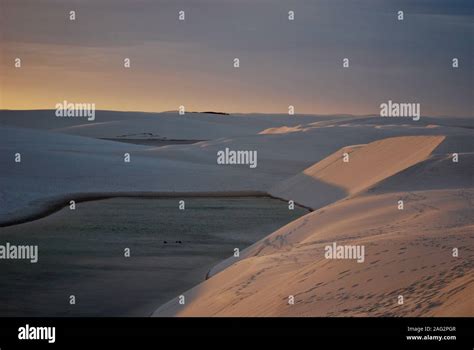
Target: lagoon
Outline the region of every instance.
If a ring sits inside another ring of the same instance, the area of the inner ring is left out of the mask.
[[[289,211],[287,202],[265,197],[250,197],[232,198],[114,198],[78,203],[75,211],[67,207],[42,219],[0,229],[0,244],[38,246],[38,262],[33,264],[26,260],[0,260],[0,316],[148,316],[159,306],[204,280],[208,271],[219,262],[233,255],[235,247],[242,250],[286,224],[307,213],[306,209],[299,207]],[[180,199],[186,201],[185,210],[178,209]]]

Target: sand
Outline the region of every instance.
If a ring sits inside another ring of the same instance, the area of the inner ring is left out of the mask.
[[[309,214],[282,228],[246,250],[240,261],[229,266],[216,266],[213,277],[188,292],[188,302],[184,307],[173,300],[156,311],[154,316],[418,316],[438,315],[451,316],[474,315],[474,304],[469,296],[474,287],[473,263],[474,259],[474,188],[459,188],[426,190],[423,181],[424,167],[411,174],[410,181],[398,182],[400,190],[408,182],[412,188],[410,192],[392,192],[384,188],[384,182],[378,182],[371,191],[352,197],[350,189],[360,189],[358,177],[368,167],[354,165],[348,184],[348,197]],[[333,242],[341,244],[364,245],[367,251],[365,263],[360,264],[353,260],[325,260],[324,247]],[[358,148],[361,153],[367,147],[360,161],[362,165],[371,157],[384,159],[380,152],[391,153],[393,148],[384,148],[384,141]],[[409,159],[408,164],[423,161],[442,138],[429,138],[417,149],[418,159]],[[385,140],[399,150],[417,144],[422,138]],[[457,172],[451,169],[437,175],[440,182],[449,183],[457,179],[450,174]],[[311,168],[331,171],[327,158]],[[398,173],[408,165],[401,161],[399,169],[388,169],[392,173]],[[288,296],[295,296],[295,305],[288,305]],[[458,258],[452,255],[454,247],[460,251]],[[404,200],[404,209],[399,211],[398,202]],[[399,304],[399,296],[403,296],[403,304]],[[416,183],[420,184],[421,189],[413,188]],[[458,166],[451,161],[450,167]],[[402,171],[399,176],[406,179]],[[388,181],[390,189],[393,181]]]
[[[403,211],[397,211],[396,202],[403,194],[397,193],[375,197],[369,196],[348,200],[310,214],[283,228],[253,247],[248,257],[222,271],[187,293],[188,304],[183,306],[172,300],[156,311],[155,316],[413,316],[443,315],[450,316],[473,315],[472,299],[466,298],[474,285],[472,270],[473,253],[472,248],[472,208],[468,211],[462,210],[474,197],[474,191],[446,191],[404,193],[411,206]],[[339,243],[362,244],[366,246],[366,261],[361,264],[351,260],[328,260],[324,258],[324,246],[334,241]],[[452,247],[459,247],[461,257],[454,258],[451,254]],[[449,303],[456,305],[456,299],[462,301],[464,307],[451,308]],[[288,305],[288,298],[292,294],[295,298],[295,305]],[[398,295],[403,295],[404,305],[398,305]]]
[[[474,224],[473,199],[474,122],[469,119],[424,117],[418,122],[405,119],[343,116],[296,116],[192,114],[182,118],[174,113],[155,114],[99,112],[94,122],[63,120],[52,123],[49,111],[15,112],[1,111],[0,115],[1,223],[38,214],[54,200],[109,193],[205,193],[260,192],[311,207],[314,212],[282,228],[243,251],[239,261],[224,261],[211,271],[210,278],[186,293],[187,303],[183,307],[173,299],[155,312],[155,316],[206,316],[210,315],[259,316],[316,316],[383,315],[421,316],[440,315],[474,315],[471,302],[465,300],[473,288],[472,257]],[[216,164],[216,153],[226,148],[258,151],[258,167],[254,170],[244,166],[221,166]],[[350,260],[329,260],[324,258],[324,247],[334,242],[366,246],[366,258],[363,264]],[[161,139],[206,140],[199,143],[158,147],[103,140],[99,138],[135,138],[141,134]],[[22,153],[22,164],[12,163],[15,152]],[[122,159],[125,152],[132,154],[132,162],[126,165]],[[396,208],[400,198],[405,202],[404,211]],[[459,163],[452,163],[452,153],[459,153]],[[342,159],[343,153],[349,153],[350,161],[345,164]],[[295,305],[288,305],[289,295],[295,296]],[[452,257],[452,249],[458,247],[459,257]],[[404,305],[397,304],[399,294],[404,297]]]
[[[324,205],[335,201],[348,195],[353,195],[423,160],[444,140],[444,136],[411,136],[405,137],[388,138],[370,143],[371,144],[345,147],[310,167],[294,177],[280,183],[269,191],[272,195],[289,198],[295,197],[297,201],[314,208],[318,208]],[[348,156],[344,160],[344,155]]]

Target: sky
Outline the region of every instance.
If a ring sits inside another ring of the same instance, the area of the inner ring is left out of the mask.
[[[189,111],[202,111],[286,113],[289,105],[293,105],[297,114],[379,114],[380,104],[388,101],[420,103],[421,115],[474,117],[474,1],[468,0],[120,0],[0,0],[0,109],[54,109],[56,104],[65,100],[74,103],[95,103],[97,109],[156,112],[177,109],[181,104]],[[185,10],[185,21],[178,21],[179,10]],[[124,68],[124,58],[131,58],[131,68]],[[452,58],[459,58],[459,68],[452,68]],[[76,11],[76,21],[69,21],[70,10]],[[290,9],[295,13],[294,21],[287,20]],[[396,14],[404,10],[404,21],[399,21]],[[15,68],[15,58],[21,58],[21,68]],[[234,68],[234,58],[240,58],[240,68]],[[349,58],[349,68],[343,68],[343,58]]]

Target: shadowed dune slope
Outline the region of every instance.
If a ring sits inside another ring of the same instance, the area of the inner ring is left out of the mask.
[[[453,158],[451,154],[434,155],[427,159],[375,185],[366,192],[371,193],[397,192],[401,183],[404,191],[456,188],[463,188],[472,187],[474,183],[474,152],[469,153],[460,153],[458,156],[458,162],[453,162]]]
[[[279,197],[291,199],[316,209],[342,198],[359,192],[370,187],[379,182],[426,159],[437,146],[444,140],[444,136],[407,136],[383,139],[364,145],[345,147],[334,153],[295,176],[278,184],[270,190],[270,194]],[[344,157],[347,153],[346,163]]]

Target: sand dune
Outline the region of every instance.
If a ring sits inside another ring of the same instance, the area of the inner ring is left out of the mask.
[[[187,303],[181,307],[175,298],[156,311],[155,315],[333,316],[350,315],[474,315],[469,297],[473,289],[474,181],[472,167],[474,159],[474,128],[472,121],[459,118],[422,118],[419,122],[369,117],[237,115],[228,116],[201,114],[190,114],[182,117],[171,114],[100,112],[94,122],[75,119],[54,119],[50,111],[15,112],[0,111],[0,183],[0,222],[39,215],[51,201],[76,196],[84,198],[104,193],[111,195],[202,193],[266,193],[310,207],[317,210],[281,228],[242,252],[238,259],[229,258],[210,271],[211,278],[186,293]],[[216,152],[226,148],[258,151],[258,168],[216,165]],[[349,260],[329,260],[324,258],[324,247],[333,242],[366,246],[366,254],[364,263]],[[155,147],[100,140],[96,138],[117,137],[131,138],[137,136],[161,138],[207,140],[200,143]],[[126,165],[122,159],[125,152],[131,153],[132,162]],[[13,157],[16,152],[22,153],[22,163],[13,163]],[[452,163],[453,152],[459,153],[459,163]],[[404,210],[398,210],[397,203],[401,198],[405,204]],[[455,258],[451,253],[454,247],[459,248],[459,257]],[[289,295],[295,296],[295,305],[288,305]],[[349,163],[344,163],[341,156],[349,152]],[[403,306],[396,303],[399,295],[405,297]]]
[[[220,115],[205,113],[188,113],[179,116],[178,111],[158,113],[125,112],[111,111],[96,111],[95,120],[89,121],[85,118],[56,118],[54,110],[40,110],[38,111],[0,111],[0,121],[7,126],[53,131],[58,133],[97,138],[111,138],[126,137],[130,135],[143,135],[143,137],[176,139],[195,139],[200,140],[224,137],[233,137],[241,135],[255,134],[264,129],[286,125],[297,125],[303,122],[309,123],[326,119],[329,117],[306,116],[291,117],[287,115],[261,115],[257,114],[243,115]]]
[[[293,199],[299,203],[316,208],[331,203],[348,195],[353,195],[409,167],[426,159],[437,146],[444,140],[444,136],[410,136],[404,137],[389,138],[362,145],[345,147],[310,167],[294,177],[280,183],[270,190],[271,194],[280,197]],[[348,155],[347,162],[344,161],[344,154]]]
[[[466,153],[464,165],[453,163],[447,155],[434,157],[430,155],[443,140],[442,136],[429,137],[405,137],[382,140],[365,145],[342,149],[351,153],[352,172],[344,171],[339,151],[311,167],[302,174],[284,182],[287,195],[293,193],[308,194],[309,180],[314,175],[320,188],[313,193],[320,193],[322,180],[337,189],[343,189],[347,199],[331,198],[336,201],[287,225],[244,251],[239,258],[230,258],[211,270],[211,278],[186,293],[187,305],[180,305],[175,298],[157,310],[153,316],[382,316],[474,315],[474,305],[468,297],[474,287],[474,277],[472,273],[474,253],[474,191],[471,172],[466,172],[471,155]],[[324,258],[325,246],[333,244],[364,245],[366,250],[365,260],[362,264],[352,260],[333,260]],[[294,296],[295,305],[288,305],[288,296]],[[399,211],[398,200],[404,200],[404,209]],[[459,249],[459,257],[453,257],[453,248]],[[399,304],[399,296],[403,296],[403,304]],[[425,181],[427,173],[433,178]]]
[[[0,165],[1,197],[0,221],[11,220],[28,212],[43,211],[42,206],[53,198],[86,191],[91,193],[112,192],[166,192],[265,191],[286,199],[292,199],[301,204],[318,208],[345,197],[349,191],[357,190],[372,182],[382,180],[378,178],[352,178],[349,172],[339,172],[335,165],[330,168],[336,177],[332,179],[328,171],[313,165],[348,145],[363,144],[398,136],[447,136],[435,152],[444,157],[453,152],[468,154],[474,152],[474,130],[466,119],[423,118],[419,123],[412,122],[408,127],[395,127],[387,129],[376,129],[380,125],[398,125],[396,120],[364,117],[239,115],[235,116],[219,116],[204,114],[191,114],[183,118],[170,113],[137,113],[98,111],[94,122],[85,122],[80,118],[55,118],[51,111],[0,111]],[[211,140],[189,145],[154,147],[99,140],[92,137],[135,135],[137,131],[170,139],[207,138]],[[216,152],[225,148],[258,150],[259,166],[251,171],[242,167],[224,167],[216,165]],[[310,129],[303,133],[259,134],[263,129],[286,126],[301,126]],[[395,154],[393,171],[400,171],[407,164]],[[364,154],[361,150],[360,161],[337,165],[351,167],[363,163]],[[128,166],[122,162],[125,151],[132,155],[132,163]],[[13,164],[13,155],[19,151],[22,155],[22,164]],[[425,124],[438,124],[439,128],[418,128]],[[378,159],[376,154],[373,159],[389,166],[388,159]],[[471,173],[462,161],[457,166],[464,166],[464,176]],[[340,125],[357,125],[357,132]],[[428,152],[431,142],[421,152]],[[411,157],[408,147],[403,153]],[[357,159],[357,152],[352,155],[352,160]],[[389,176],[389,172],[376,176]],[[303,173],[306,168],[309,175]]]
[[[474,159],[474,153],[470,152],[468,153],[459,153],[459,163],[453,163],[453,159],[451,154],[443,154],[433,155],[427,159],[390,177],[369,189],[368,193],[375,193],[396,192],[400,188],[400,184],[403,184],[403,189],[407,191],[455,188],[459,189],[472,187],[474,183],[474,175],[473,171]]]
[[[394,193],[376,196],[364,196],[343,201],[312,213],[284,227],[252,247],[245,258],[224,270],[185,294],[188,301],[184,306],[178,304],[177,299],[171,301],[156,311],[155,316],[387,316],[422,316],[434,314],[456,315],[456,309],[446,308],[445,302],[454,291],[449,286],[457,286],[456,294],[459,299],[467,296],[474,286],[472,275],[474,215],[474,189],[464,190],[426,191],[410,193]],[[352,260],[329,260],[324,258],[324,246],[334,243],[366,245],[366,258],[363,264]],[[403,197],[407,203],[406,210],[397,210],[397,201]],[[463,313],[473,315],[472,301],[467,306]],[[451,255],[454,247],[459,248],[460,256],[456,258]],[[292,294],[295,298],[295,305],[288,305],[288,298]],[[398,305],[398,295],[403,295],[404,305]]]

